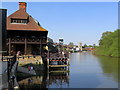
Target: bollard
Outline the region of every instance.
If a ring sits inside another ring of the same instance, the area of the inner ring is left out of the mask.
[[[36,57],[34,56],[33,56],[34,58]]]

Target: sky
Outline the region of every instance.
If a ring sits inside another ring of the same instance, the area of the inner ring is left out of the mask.
[[[113,31],[117,29],[118,29],[118,3],[116,2],[27,2],[27,13],[29,14],[38,21],[39,21],[42,27],[48,30],[48,37],[52,38],[57,43],[59,38],[63,38],[65,44],[69,44],[69,42],[73,42],[74,44],[78,45],[79,43],[80,42],[84,44],[91,45],[95,44],[98,45],[98,43],[103,32],[108,31]],[[3,2],[2,4],[2,8],[7,9],[7,15],[9,15],[19,9],[18,2]]]

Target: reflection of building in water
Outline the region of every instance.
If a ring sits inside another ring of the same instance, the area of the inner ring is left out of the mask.
[[[46,81],[46,76],[45,75],[43,76],[35,76],[22,80],[18,82],[21,90],[24,89],[38,88],[46,88],[46,84],[47,86]]]
[[[67,87],[68,89],[69,85],[69,72],[64,72],[60,73],[49,73],[47,77],[48,81],[47,84],[48,88],[53,88],[53,87],[57,88],[61,88],[59,87],[63,88]]]
[[[26,79],[24,79],[18,82],[21,90],[25,89],[38,88],[36,89],[45,88],[50,88],[54,87],[58,88],[61,87],[62,88],[69,87],[69,73],[68,72],[66,73],[47,73],[49,74],[45,73],[43,75],[39,76],[33,76]]]

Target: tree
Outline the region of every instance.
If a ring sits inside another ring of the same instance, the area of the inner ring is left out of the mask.
[[[68,47],[74,47],[74,43],[72,42],[71,41],[68,45],[70,46]]]
[[[120,29],[117,29],[119,30],[115,30],[114,32],[108,32],[108,31],[103,33],[101,38],[99,42],[99,47],[97,48],[96,53],[102,55],[116,57],[120,57],[119,54],[118,49],[120,48],[120,44],[118,43],[120,38],[119,32],[120,34]]]
[[[107,31],[103,33],[101,39],[99,41],[99,45],[103,45],[105,38],[106,38],[113,32]]]
[[[84,46],[84,48],[87,47],[87,44],[84,44],[83,48]]]
[[[90,47],[94,47],[91,45],[87,46]]]

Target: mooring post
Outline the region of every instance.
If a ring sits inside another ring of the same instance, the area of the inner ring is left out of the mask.
[[[68,58],[68,70],[69,72],[70,61]]]
[[[49,66],[50,54],[49,49],[48,48],[47,59],[47,67],[49,73]]]
[[[49,72],[49,57],[47,60],[47,68]]]

